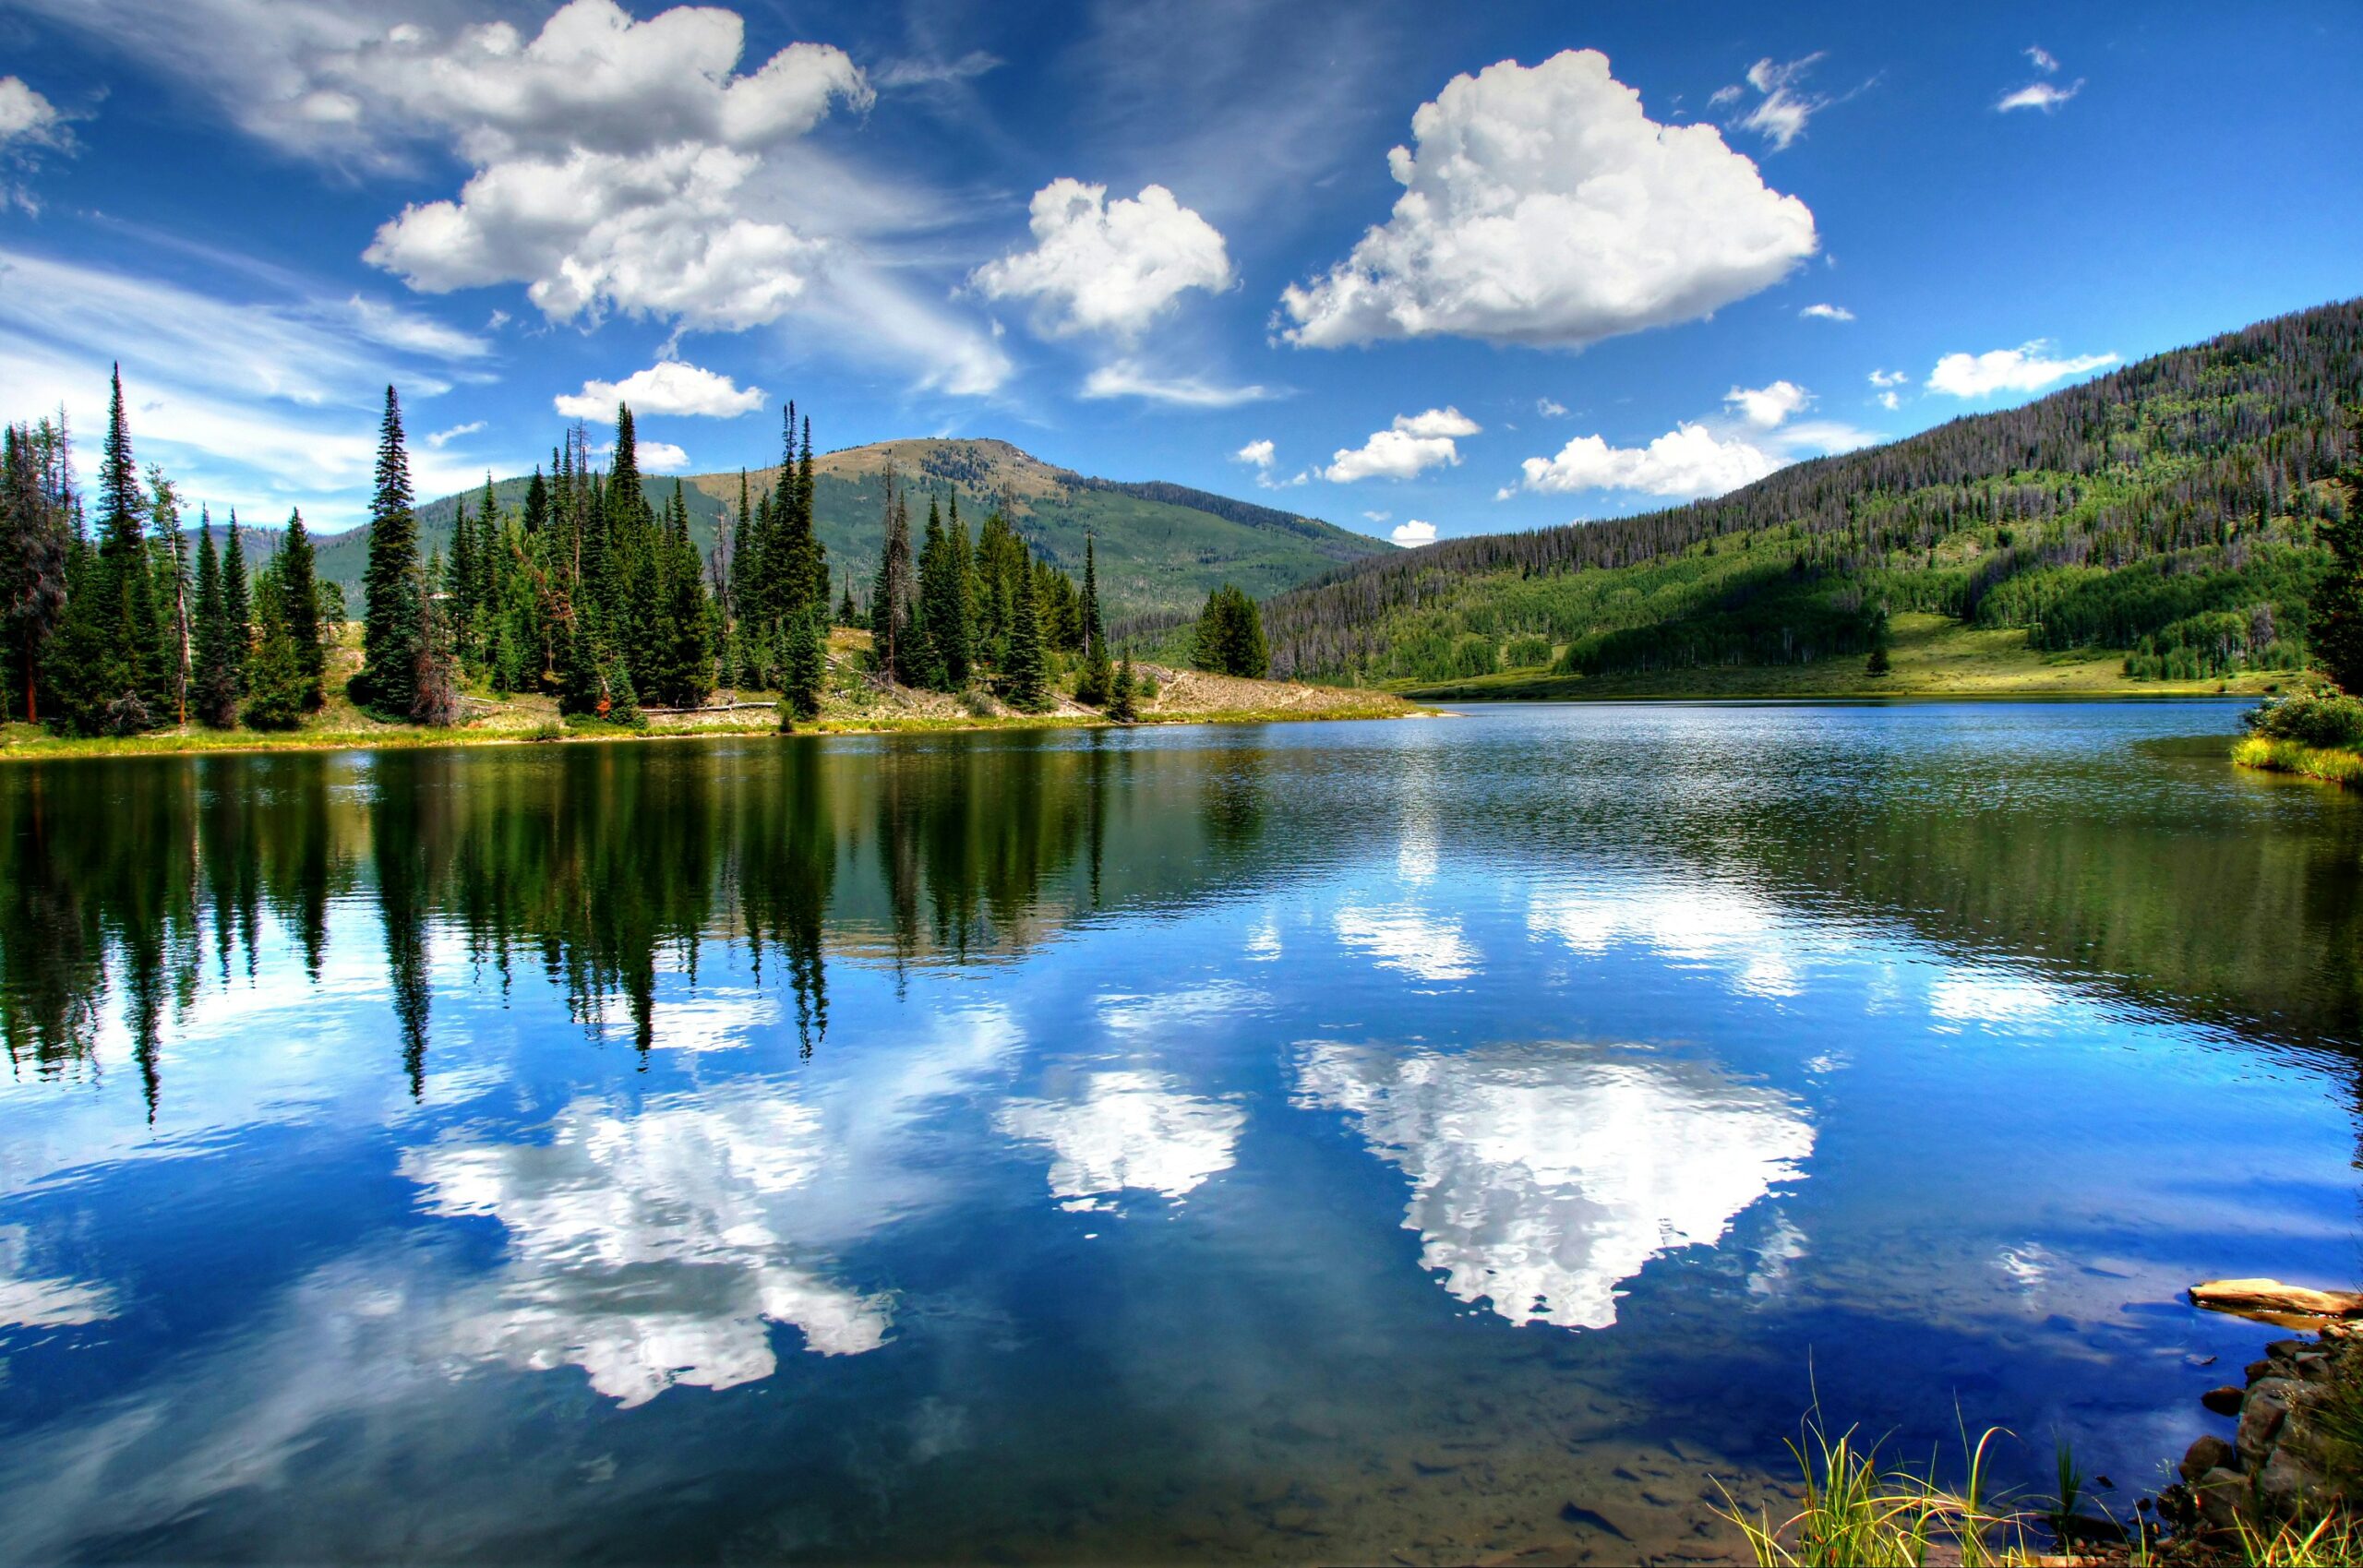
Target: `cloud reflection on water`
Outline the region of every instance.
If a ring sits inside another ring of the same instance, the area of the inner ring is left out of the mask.
[[[675,1382],[720,1389],[763,1379],[777,1370],[767,1323],[795,1325],[810,1351],[854,1355],[879,1347],[892,1324],[891,1301],[825,1279],[784,1236],[774,1211],[819,1175],[827,1148],[820,1117],[808,1107],[774,1094],[723,1096],[682,1096],[629,1115],[583,1099],[558,1114],[546,1144],[446,1141],[406,1155],[401,1170],[425,1189],[424,1207],[441,1217],[493,1216],[507,1228],[510,1251],[495,1299],[461,1320],[455,1335],[464,1351],[542,1371],[570,1362],[587,1371],[594,1387],[628,1407],[643,1403]]]
[[[1463,1302],[1485,1302],[1510,1323],[1605,1329],[1617,1319],[1616,1287],[1668,1249],[1721,1242],[1734,1218],[1781,1183],[1800,1179],[1816,1135],[1802,1108],[1784,1094],[1736,1082],[1712,1067],[1603,1047],[1560,1044],[1497,1045],[1455,1054],[1318,1041],[1304,1047],[1297,1071],[1299,1104],[1349,1115],[1375,1152],[1411,1179],[1404,1226],[1423,1237],[1422,1266],[1444,1272],[1446,1290]],[[1788,1231],[1782,1248],[1802,1246]]]
[[[1122,1191],[1139,1189],[1177,1201],[1233,1164],[1235,1144],[1246,1119],[1239,1107],[1182,1092],[1169,1075],[1146,1071],[1116,1071],[1091,1074],[1080,1097],[1065,1101],[1026,1099],[1012,1101],[997,1117],[997,1127],[1008,1136],[1046,1145],[1053,1155],[1049,1175],[1051,1191],[1069,1210],[1106,1209]]]

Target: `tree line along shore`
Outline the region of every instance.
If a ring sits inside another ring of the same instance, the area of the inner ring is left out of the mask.
[[[654,506],[639,470],[633,413],[622,406],[604,470],[581,426],[569,430],[516,506],[501,507],[489,479],[476,506],[460,501],[449,549],[422,555],[399,396],[388,388],[378,443],[361,605],[322,578],[299,509],[258,566],[250,565],[234,512],[219,548],[208,507],[190,529],[183,493],[158,465],[137,465],[118,370],[95,490],[85,505],[62,416],[0,431],[0,755],[537,739],[796,728],[874,730],[1008,724],[1391,715],[1414,710],[1385,695],[1264,681],[1270,657],[1255,601],[1228,583],[1209,594],[1184,662],[1146,666],[1110,640],[1089,541],[1080,581],[1040,558],[999,509],[973,534],[957,501],[929,495],[922,526],[909,488],[889,476],[879,558],[862,574],[834,569],[814,528],[811,423],[788,404],[776,483],[740,491],[710,553],[692,543],[681,488]]]

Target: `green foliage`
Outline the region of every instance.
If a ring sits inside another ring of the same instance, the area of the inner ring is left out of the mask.
[[[2320,581],[2312,604],[2312,642],[2321,668],[2341,689],[2363,696],[2363,468],[2349,465],[2338,477],[2345,502],[2338,516],[2323,527],[2322,533],[2332,562]]]
[[[156,612],[145,533],[145,506],[133,460],[119,370],[113,382],[108,435],[101,469],[99,500],[100,540],[94,551],[78,540],[68,558],[66,604],[55,636],[44,650],[49,685],[55,699],[54,724],[73,734],[133,734],[162,722],[168,711],[169,674],[162,626]]]
[[[2250,733],[2319,748],[2363,749],[2363,699],[2328,691],[2309,691],[2270,699],[2243,715],[2243,721]]]
[[[281,587],[282,607],[304,681],[303,707],[309,712],[321,706],[326,663],[323,628],[340,626],[343,618],[342,592],[336,585],[317,581],[315,553],[299,509],[291,511],[288,526],[274,561]],[[332,614],[325,608],[333,593]]]
[[[1197,668],[1218,674],[1260,678],[1268,673],[1270,657],[1258,607],[1241,589],[1227,583],[1214,590],[1199,617],[1193,657]]]
[[[289,599],[296,585],[282,570],[267,573],[256,599],[260,615],[259,636],[247,674],[247,695],[242,716],[248,725],[258,730],[292,730],[298,726],[313,698],[315,685],[295,634]]]
[[[827,624],[822,605],[814,604],[782,620],[782,646],[779,662],[783,671],[781,691],[784,709],[792,709],[798,717],[809,719],[818,717],[826,669]]]
[[[354,700],[385,713],[406,716],[411,710],[423,640],[420,562],[411,481],[398,397],[391,386],[387,389],[371,508],[367,573],[365,580],[364,664],[352,687]]]
[[[1139,719],[1138,694],[1133,661],[1128,649],[1114,673],[1106,707],[1106,716],[1111,721],[1129,724]]]
[[[1049,706],[1040,610],[1040,596],[1036,589],[1030,559],[1022,542],[1017,545],[1016,569],[1007,586],[1012,596],[1011,624],[1007,640],[1008,652],[1003,667],[1008,702],[1021,712],[1039,712]]]
[[[193,711],[199,723],[215,729],[230,728],[236,721],[239,692],[228,645],[232,635],[222,592],[222,571],[209,521],[201,525],[198,557],[194,623],[194,673]]]
[[[1800,1439],[1787,1444],[1797,1466],[1802,1496],[1794,1514],[1776,1524],[1763,1512],[1752,1516],[1733,1506],[1721,1511],[1744,1532],[1760,1568],[1915,1568],[1930,1560],[1933,1550],[1969,1568],[2027,1562],[2023,1515],[1997,1507],[1988,1489],[1989,1451],[2000,1429],[1988,1429],[1973,1445],[1964,1438],[1964,1480],[1957,1490],[1945,1489],[1928,1473],[1888,1466],[1851,1428],[1833,1435],[1826,1429],[1817,1407],[1807,1416]]]

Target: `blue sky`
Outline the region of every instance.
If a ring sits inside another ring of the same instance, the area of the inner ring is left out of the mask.
[[[702,473],[771,459],[780,400],[798,398],[824,449],[907,435],[998,436],[1086,473],[1182,481],[1412,540],[1618,515],[1731,488],[1786,461],[2026,400],[2125,360],[2363,289],[2363,9],[2351,5],[2222,7],[1553,5],[1447,7],[1352,4],[774,5],[664,12],[643,0],[0,0],[0,387],[11,419],[66,406],[91,457],[110,359],[123,360],[138,446],[197,500],[271,524],[298,504],[318,530],[359,521],[380,387],[402,387],[424,495],[530,466],[578,410],[604,417],[628,388],[651,464]]]

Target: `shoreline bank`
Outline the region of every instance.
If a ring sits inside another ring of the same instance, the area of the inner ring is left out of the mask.
[[[2237,741],[2231,756],[2236,764],[2257,771],[2290,774],[2345,786],[2363,785],[2363,753],[2342,748],[2313,748],[2294,740],[2252,735]]]
[[[1070,729],[1122,729],[1202,725],[1445,717],[1435,709],[1390,699],[1310,706],[1242,707],[1165,713],[1148,712],[1128,724],[1086,712],[945,716],[929,714],[822,716],[783,733],[774,720],[655,722],[642,725],[563,721],[440,729],[407,725],[341,726],[288,732],[209,731],[192,726],[123,737],[60,737],[21,724],[0,727],[0,763],[87,759],[459,748],[648,742],[776,736],[780,738]]]

